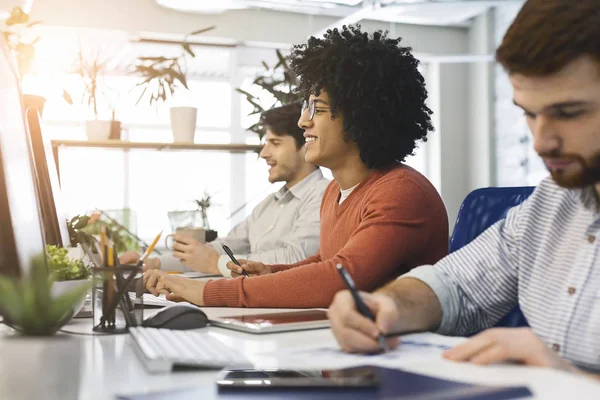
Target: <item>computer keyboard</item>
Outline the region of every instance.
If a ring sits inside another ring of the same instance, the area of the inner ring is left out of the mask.
[[[143,293],[143,303],[145,307],[165,307],[171,305],[178,303],[165,299],[167,298],[162,294],[158,297],[153,295],[149,293]],[[130,299],[133,301],[135,300],[135,292],[129,292]]]
[[[180,331],[154,328],[132,327],[130,331],[139,358],[150,373],[163,373],[170,372],[175,366],[188,367],[195,367],[207,369],[220,369],[230,367],[250,368],[253,364],[237,350],[226,345],[206,332],[190,331]]]

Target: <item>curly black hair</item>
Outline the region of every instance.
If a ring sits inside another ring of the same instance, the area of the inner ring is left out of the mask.
[[[319,95],[322,89],[329,95],[332,118],[339,114],[343,115],[344,127],[344,140],[357,142],[362,162],[369,168],[381,169],[405,160],[408,155],[412,155],[419,140],[426,141],[427,132],[433,130],[430,116],[432,112],[426,105],[427,93],[423,77],[418,70],[419,61],[411,54],[411,48],[400,46],[401,38],[391,39],[387,37],[387,32],[377,31],[371,35],[361,31],[360,24],[326,31],[323,39],[311,37],[306,44],[294,46],[290,59],[291,68],[299,79],[298,90],[306,99],[312,94]]]

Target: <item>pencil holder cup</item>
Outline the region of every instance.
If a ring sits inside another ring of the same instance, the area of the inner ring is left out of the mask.
[[[93,331],[114,334],[128,332],[129,327],[140,326],[143,320],[143,279],[135,277],[140,267],[125,265],[111,267],[93,267],[92,307],[93,311]]]

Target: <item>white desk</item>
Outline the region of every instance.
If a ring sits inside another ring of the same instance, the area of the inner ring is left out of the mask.
[[[206,394],[202,400],[218,397],[214,381],[217,371],[189,371],[160,375],[149,375],[134,353],[128,335],[92,336],[62,334],[49,339],[11,338],[9,328],[0,324],[0,399],[12,400],[29,399],[114,399],[116,394],[151,392],[180,388],[204,387]],[[535,399],[600,399],[600,384],[584,378],[552,370],[505,365],[489,367],[478,367],[466,364],[457,364],[440,359],[412,364],[405,369],[442,378],[454,379],[472,383],[508,385],[525,384],[535,393]],[[250,359],[260,358],[261,364],[277,366],[278,354],[293,348],[319,347],[336,344],[329,329],[264,335],[254,335],[213,327],[205,328],[228,344],[237,346]],[[267,311],[256,309],[233,309],[205,308],[208,316],[247,313],[255,313]],[[79,319],[68,324],[64,329],[91,332],[91,320]]]

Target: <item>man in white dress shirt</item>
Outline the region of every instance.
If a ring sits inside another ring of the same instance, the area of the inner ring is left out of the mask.
[[[225,266],[230,260],[220,245],[225,243],[233,252],[238,259],[258,261],[267,264],[292,264],[316,254],[319,246],[320,206],[323,193],[329,181],[325,179],[317,166],[304,162],[305,144],[304,131],[298,127],[298,119],[301,112],[301,104],[293,103],[265,111],[261,116],[260,122],[266,129],[266,142],[259,155],[270,165],[268,182],[285,182],[281,189],[265,198],[244,221],[233,228],[226,237],[218,238],[208,245],[182,235],[174,235],[173,254],[147,260],[144,268],[153,269],[195,271],[231,277],[231,271]],[[131,263],[139,260],[139,254],[132,252],[121,255],[121,262]]]

